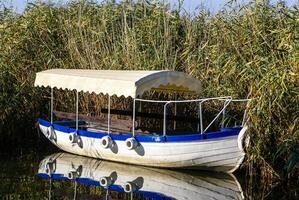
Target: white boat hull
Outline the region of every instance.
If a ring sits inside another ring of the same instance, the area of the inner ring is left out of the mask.
[[[104,148],[101,144],[102,138],[97,138],[80,136],[83,145],[74,144],[70,142],[69,138],[70,134],[59,130],[55,130],[56,140],[49,140],[59,148],[67,152],[75,154],[97,158],[106,160],[149,166],[165,168],[185,168],[206,169],[220,171],[232,172],[236,170],[242,162],[245,154],[239,140],[239,146],[238,143],[238,138],[240,138],[240,134],[231,136],[195,141],[167,142],[140,142],[136,149],[130,150],[128,149],[124,140],[114,140],[112,148]],[[39,124],[40,129],[45,136],[47,136],[48,127],[44,125]]]

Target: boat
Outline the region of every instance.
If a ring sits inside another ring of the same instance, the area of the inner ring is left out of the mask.
[[[243,191],[238,181],[233,174],[219,172],[197,171],[177,171],[164,169],[160,169],[134,165],[124,164],[80,156],[67,153],[57,153],[45,157],[40,163],[37,175],[43,179],[51,182],[50,186],[49,199],[54,198],[62,198],[63,193],[54,191],[51,186],[55,184],[56,191],[60,185],[53,183],[56,181],[69,181],[73,182],[73,193],[68,195],[74,195],[73,199],[80,199],[80,194],[79,185],[91,186],[101,188],[98,194],[106,197],[106,199],[114,195],[113,192],[133,197],[149,199],[186,199],[184,200],[205,199],[238,200],[244,199]],[[97,197],[95,195],[93,191],[93,198]],[[85,192],[85,199],[87,197]]]
[[[46,87],[51,89],[50,116],[49,120],[38,118],[37,123],[42,133],[55,145],[62,150],[70,153],[112,161],[153,167],[170,168],[208,169],[218,171],[233,172],[239,167],[243,160],[248,139],[246,132],[246,109],[244,109],[242,124],[226,127],[220,118],[225,119],[228,106],[234,103],[248,103],[250,99],[234,99],[230,96],[218,97],[183,99],[161,99],[147,98],[143,98],[145,93],[150,91],[166,93],[174,93],[183,96],[201,96],[201,81],[182,72],[164,70],[160,71],[141,71],[107,70],[51,69],[36,73],[35,86],[40,87]],[[79,115],[79,92],[106,95],[108,104],[105,117]],[[69,113],[53,110],[54,89],[75,90],[76,94],[76,113]],[[118,98],[123,97],[132,99],[132,109],[128,111],[116,110],[111,109],[111,96]],[[150,129],[141,128],[137,120],[140,116],[156,118],[162,126]],[[222,105],[219,111],[207,122],[208,117],[204,111],[204,107],[210,102],[218,102]],[[192,118],[186,116],[188,111],[182,109],[183,113],[179,113],[179,106],[185,106],[193,104],[196,109],[196,116]],[[161,107],[160,114],[141,112],[140,106],[145,104],[149,107],[153,105],[153,109]],[[121,115],[129,115],[130,119],[117,119],[111,116],[116,114]],[[192,122],[191,128],[185,124]],[[180,124],[180,120],[185,122]]]

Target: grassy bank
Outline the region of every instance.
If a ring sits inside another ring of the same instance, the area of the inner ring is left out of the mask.
[[[33,126],[35,118],[48,112],[48,105],[42,97],[46,92],[33,86],[36,71],[52,68],[67,68],[151,70],[156,69],[169,69],[183,71],[201,80],[204,88],[203,96],[213,96],[230,95],[237,98],[253,98],[249,113],[249,118],[251,142],[245,167],[259,166],[264,177],[274,180],[284,180],[291,177],[297,177],[298,173],[295,166],[299,158],[298,152],[299,138],[298,122],[299,110],[299,54],[299,15],[298,8],[288,8],[281,3],[274,5],[261,1],[233,9],[229,7],[212,16],[207,11],[201,10],[193,17],[179,10],[171,10],[167,5],[157,4],[146,4],[141,2],[116,4],[109,2],[98,4],[85,2],[68,4],[62,8],[44,4],[29,5],[24,13],[19,16],[8,9],[1,11],[0,16],[0,130],[2,137],[21,142],[26,135],[21,130]],[[296,178],[291,180],[299,182]]]

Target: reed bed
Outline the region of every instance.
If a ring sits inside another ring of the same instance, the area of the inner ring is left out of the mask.
[[[149,70],[166,69],[183,71],[201,80],[204,88],[202,95],[206,97],[228,95],[238,98],[251,98],[248,123],[251,140],[244,166],[249,168],[259,166],[270,175],[271,180],[286,180],[298,183],[299,137],[298,121],[299,111],[299,18],[298,5],[291,8],[282,3],[273,5],[266,1],[253,1],[246,5],[233,7],[229,4],[222,10],[215,14],[210,14],[206,9],[198,10],[196,15],[190,15],[179,9],[174,10],[162,2],[150,3],[141,0],[118,3],[107,1],[99,4],[88,1],[74,1],[64,6],[58,6],[40,3],[28,5],[23,14],[15,14],[9,9],[3,9],[0,13],[0,120],[0,130],[3,140],[9,138],[14,141],[21,141],[26,135],[19,131],[33,126],[35,119],[48,113],[49,103],[42,97],[50,95],[46,90],[33,87],[35,73],[42,70],[53,68],[114,69],[135,70]],[[88,103],[85,97],[80,103],[84,108]],[[60,99],[67,100],[67,96],[59,96]]]

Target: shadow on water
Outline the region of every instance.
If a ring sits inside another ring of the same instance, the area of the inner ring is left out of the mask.
[[[48,142],[45,138],[42,137],[34,140],[26,140],[27,145],[20,146],[7,143],[1,147],[0,168],[0,199],[98,199],[211,199],[296,199],[296,190],[290,194],[278,185],[270,192],[265,192],[260,186],[265,183],[257,177],[254,178],[255,182],[250,181],[253,177],[246,177],[247,172],[240,170],[236,176],[223,173],[183,170],[178,171],[152,168],[122,164],[94,159],[66,153],[54,153],[60,151]]]

